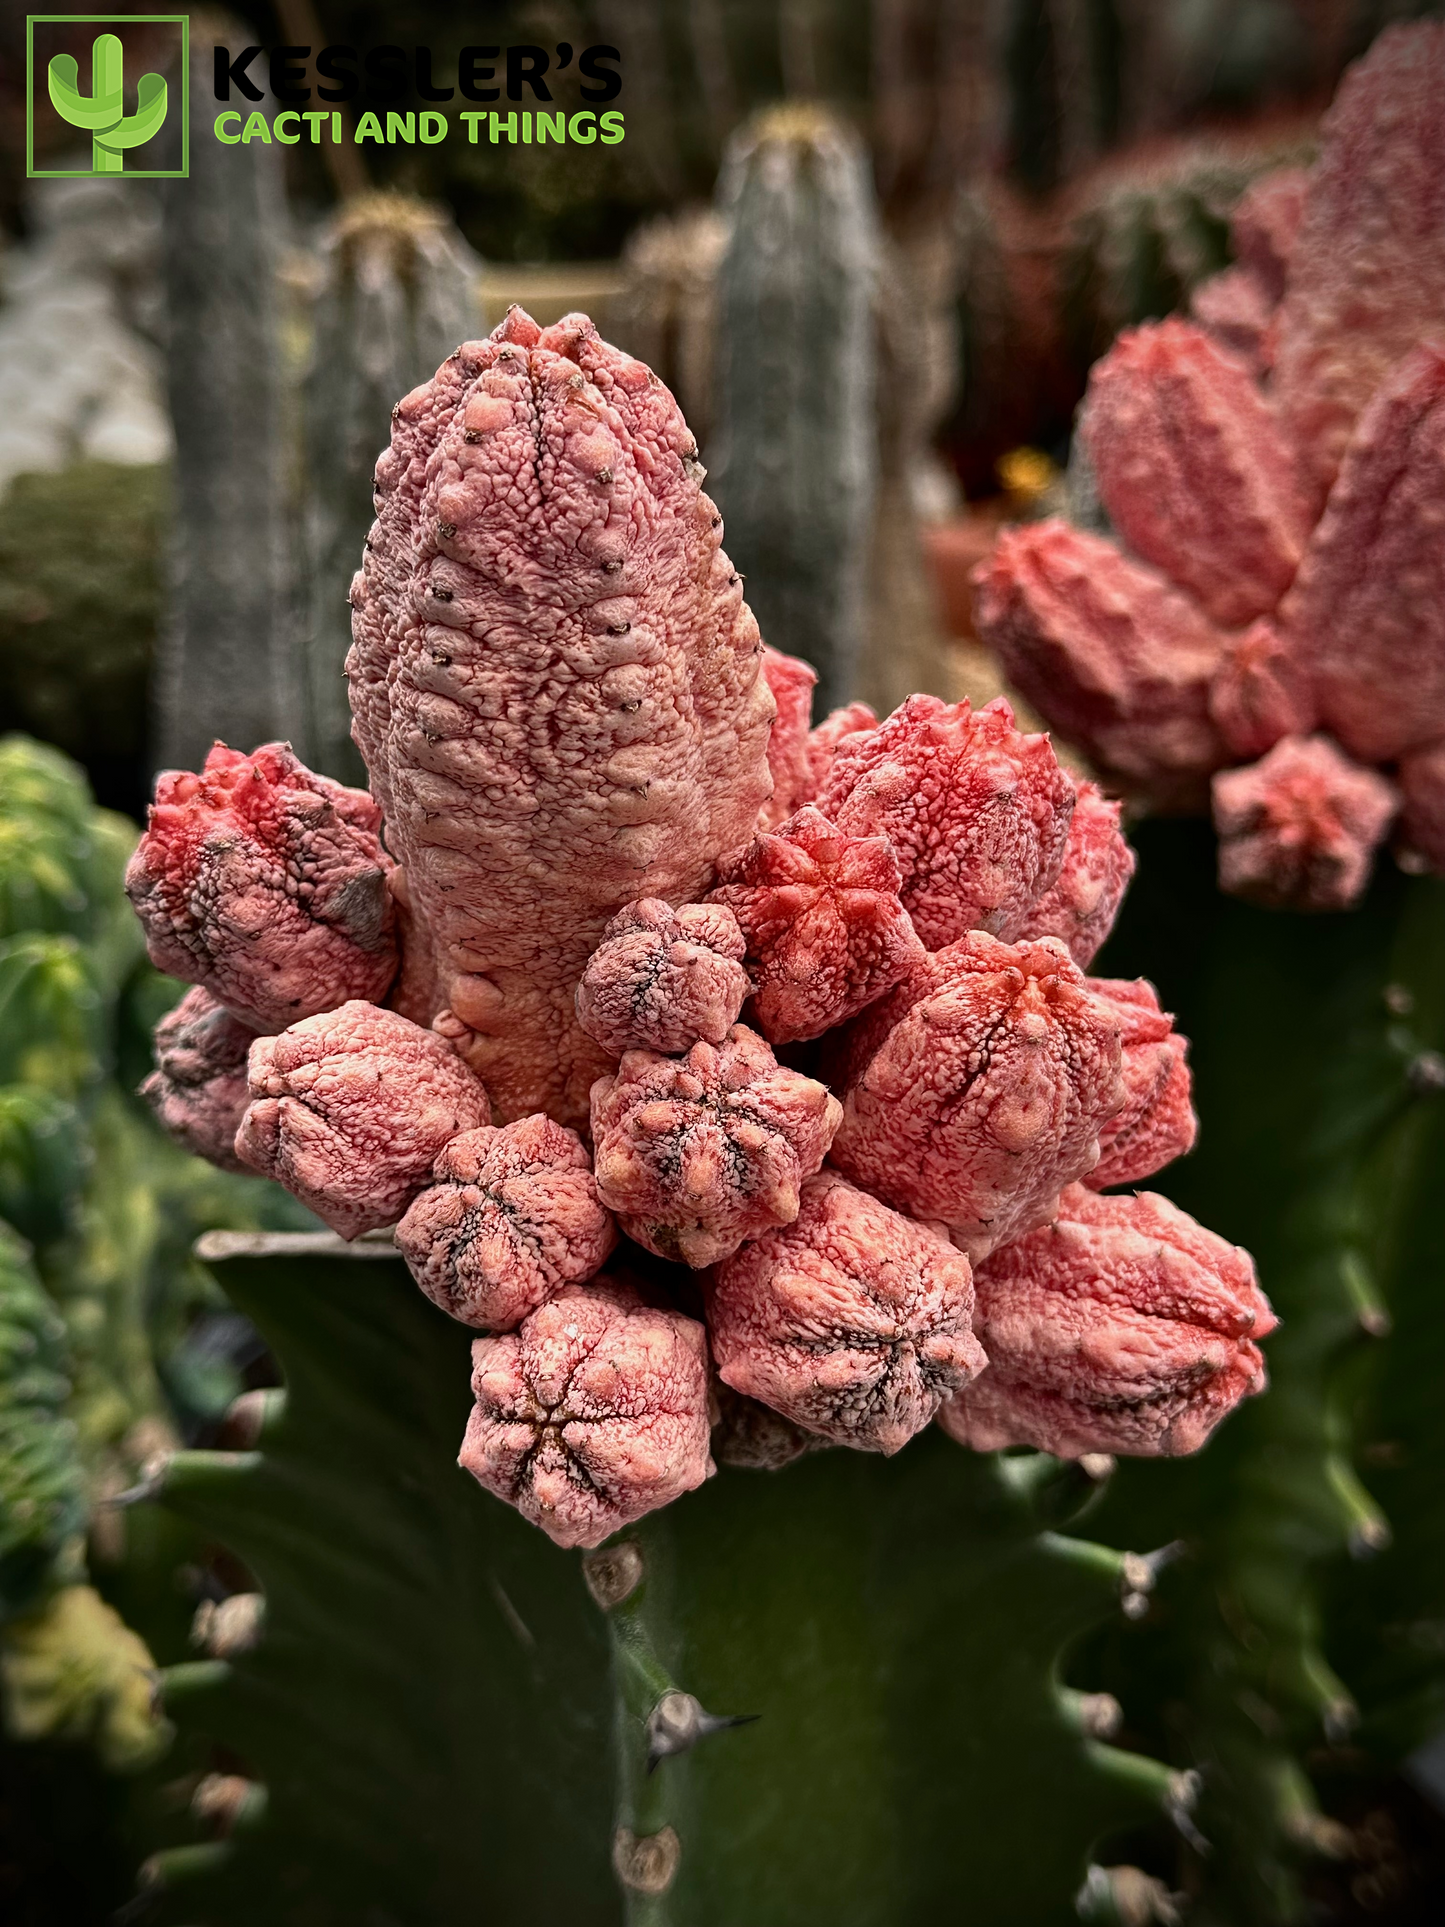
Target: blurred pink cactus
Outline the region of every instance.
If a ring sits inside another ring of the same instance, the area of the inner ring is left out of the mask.
[[[1193,322],[1171,319],[1125,333],[1094,369],[1078,427],[1116,543],[1054,519],[1007,532],[976,576],[978,627],[1019,689],[1122,789],[1160,809],[1202,809],[1209,778],[1232,763],[1265,756],[1257,781],[1221,774],[1214,793],[1229,822],[1221,863],[1223,886],[1288,908],[1345,909],[1365,890],[1375,852],[1445,736],[1445,560],[1440,503],[1445,494],[1445,23],[1419,22],[1385,31],[1341,83],[1313,169],[1286,169],[1254,186],[1234,218],[1237,266],[1196,293]],[[1413,801],[1399,820],[1405,850],[1443,867],[1431,807]],[[1384,766],[1384,779],[1327,765],[1326,737],[1268,760],[1277,745],[1324,730],[1356,764]],[[1302,818],[1306,769],[1313,768],[1313,829]]]

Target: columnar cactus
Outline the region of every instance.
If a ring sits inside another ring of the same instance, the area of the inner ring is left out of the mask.
[[[1240,264],[1198,293],[1193,321],[1172,319],[1124,334],[1093,371],[1078,427],[1114,539],[1050,520],[1006,533],[978,574],[978,624],[1017,686],[1090,755],[1105,778],[1162,808],[1197,808],[1211,783],[1224,886],[1288,908],[1342,909],[1357,901],[1393,822],[1406,860],[1439,868],[1445,682],[1438,500],[1445,483],[1445,241],[1445,27],[1426,23],[1387,31],[1341,85],[1314,168],[1264,180],[1241,204],[1235,224]]]
[[[732,550],[765,633],[775,647],[806,659],[818,672],[823,704],[829,709],[850,699],[866,614],[866,571],[877,456],[874,427],[874,304],[877,267],[876,221],[864,150],[849,129],[814,105],[796,102],[766,112],[734,138],[719,185],[719,207],[731,225],[719,268],[715,419],[708,447],[717,497],[728,522]]]

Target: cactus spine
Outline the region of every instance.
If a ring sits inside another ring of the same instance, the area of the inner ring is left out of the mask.
[[[480,330],[478,262],[442,209],[396,194],[367,194],[346,204],[322,238],[313,315],[313,350],[304,388],[304,501],[307,751],[312,766],[344,782],[365,784],[365,770],[351,741],[344,664],[350,638],[348,591],[373,519],[372,474],[378,452],[386,446],[392,403],[431,373],[453,348]]]
[[[732,225],[720,268],[716,419],[710,453],[713,491],[725,518],[727,543],[763,632],[775,647],[808,659],[819,672],[818,713],[850,699],[865,618],[867,560],[876,460],[873,304],[877,253],[876,222],[864,151],[850,131],[815,106],[798,103],[767,111],[738,136],[723,167],[718,203]]]

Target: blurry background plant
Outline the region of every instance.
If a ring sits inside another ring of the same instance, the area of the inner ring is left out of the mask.
[[[356,781],[340,679],[348,596],[391,402],[518,297],[544,322],[580,305],[678,392],[741,547],[751,512],[729,450],[766,450],[778,519],[743,565],[766,632],[884,710],[912,689],[991,695],[998,672],[973,640],[966,578],[1001,523],[1057,508],[1087,370],[1122,327],[1176,310],[1229,259],[1228,214],[1252,178],[1312,152],[1314,121],[1343,69],[1388,21],[1436,9],[1378,0],[1098,0],[522,0],[487,10],[491,39],[619,47],[628,138],[617,147],[365,146],[328,173],[325,150],[196,146],[189,184],[24,183],[23,17],[0,22],[0,214],[0,718],[13,737],[0,750],[0,1218],[1,1596],[10,1735],[0,1756],[0,1910],[20,1921],[99,1920],[126,1896],[140,1854],[185,1838],[188,1802],[220,1810],[237,1762],[183,1742],[161,1761],[145,1668],[182,1661],[196,1604],[249,1593],[249,1575],[202,1530],[152,1508],[109,1504],[177,1441],[214,1443],[235,1393],[276,1373],[260,1341],[188,1253],[198,1230],[300,1222],[279,1192],[199,1166],[164,1143],[135,1099],[153,1021],[179,991],[147,967],[118,883],[134,827],[90,802],[139,817],[158,760],[196,761],[211,736],[288,736],[314,766]],[[1094,1882],[1090,1918],[1167,1921],[1187,1890],[1200,1921],[1424,1920],[1445,1883],[1445,1768],[1419,1746],[1445,1722],[1445,1577],[1433,1515],[1445,1451],[1436,1387],[1444,1338],[1432,1294],[1442,1255],[1430,1192],[1444,1150],[1432,1055],[1445,1047],[1438,885],[1385,875],[1363,911],[1321,924],[1221,902],[1203,829],[1153,823],[1140,831],[1141,877],[1104,967],[1150,974],[1195,1041],[1204,1138],[1174,1187],[1181,1202],[1255,1250],[1286,1325],[1271,1352],[1276,1386],[1196,1463],[1128,1468],[1090,1524],[1113,1543],[1186,1542],[1143,1625],[1102,1632],[1069,1675],[1118,1695],[1130,1743],[1205,1774],[1203,1854],[1156,1825],[1113,1844],[1145,1872]],[[441,75],[476,31],[447,6],[284,1],[191,20],[193,41],[429,45]],[[726,317],[787,312],[767,347],[782,409],[761,410]],[[834,248],[798,255],[782,295],[763,273],[770,234],[820,233],[811,193],[840,207]],[[794,183],[769,210],[744,191],[787,101]],[[843,432],[848,483],[819,512],[807,496],[809,442]],[[848,310],[824,344],[788,333],[838,287]],[[827,594],[788,614],[801,530]],[[73,133],[41,111],[40,157],[62,156]],[[575,66],[554,79],[559,104],[574,106]]]

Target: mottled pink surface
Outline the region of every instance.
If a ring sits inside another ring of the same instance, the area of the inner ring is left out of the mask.
[[[144,1081],[139,1090],[168,1134],[189,1151],[225,1169],[240,1172],[248,1169],[234,1153],[235,1135],[248,1102],[247,1055],[256,1033],[219,1004],[206,990],[194,986],[158,1024],[154,1037],[156,1068]]]
[[[875,730],[879,719],[868,704],[856,701],[832,711],[810,732],[808,743],[810,778],[808,794],[803,800],[811,802],[816,800],[828,783],[838,748],[846,737]]]
[[[1398,782],[1402,797],[1401,832],[1406,845],[1422,856],[1437,873],[1445,875],[1445,743],[1439,743],[1411,753],[1402,759],[1398,771]]]
[[[1320,153],[1310,177],[1278,319],[1273,389],[1298,451],[1301,479],[1317,513],[1332,483],[1356,420],[1390,370],[1420,339],[1441,334],[1445,265],[1445,23],[1419,22],[1385,30],[1345,76],[1321,127]]]
[[[772,828],[814,794],[813,759],[810,747],[811,707],[818,674],[808,662],[764,645],[761,667],[778,709],[768,744],[768,765],[773,778],[773,793],[760,812],[759,827]]]
[[[797,1214],[801,1182],[819,1169],[837,1126],[842,1107],[821,1083],[779,1066],[766,1042],[740,1024],[719,1048],[699,1042],[680,1060],[641,1050],[625,1054],[615,1074],[598,1080],[592,1091],[592,1131],[599,1194],[632,1239],[657,1255],[698,1268],[714,1263],[763,1231],[790,1221]]]
[[[1086,1174],[1097,1161],[1100,1129],[1125,1101],[1121,1072],[1121,1018],[1111,1005],[1091,996],[1082,973],[1056,939],[1007,945],[979,931],[924,959],[900,986],[856,1021],[841,1042],[833,1079],[845,1097],[843,1118],[829,1160],[853,1182],[904,1212],[950,1225],[956,1242],[975,1259],[1052,1216],[1060,1188]]]
[[[1019,940],[1054,936],[1066,944],[1075,963],[1086,970],[1110,932],[1136,866],[1136,857],[1120,830],[1121,804],[1106,799],[1096,784],[1082,780],[1075,785],[1076,798],[1061,870],[1053,885],[1028,907],[1017,935]]]
[[[452,1137],[435,1160],[431,1183],[414,1199],[395,1230],[396,1243],[419,1285],[441,1308],[460,1321],[486,1331],[507,1332],[567,1284],[585,1281],[599,1271],[616,1243],[616,1225],[599,1200],[588,1154],[578,1134],[538,1114],[500,1127],[483,1126]]]
[[[572,315],[544,330],[515,308],[488,340],[467,343],[397,408],[391,446],[376,468],[377,521],[352,591],[354,644],[349,660],[355,735],[386,811],[389,842],[403,864],[415,922],[409,942],[428,953],[407,1012],[426,1021],[449,1006],[460,1045],[506,1119],[542,1109],[566,1124],[585,1121],[588,1089],[608,1060],[577,1024],[573,992],[610,916],[643,896],[684,902],[705,891],[715,856],[749,837],[770,787],[766,750],[775,704],[759,672],[761,640],[720,542],[720,516],[701,490],[696,446],[668,389],[642,364],[602,342],[586,317]]]
[[[1222,627],[1238,627],[1273,608],[1294,576],[1313,515],[1297,481],[1291,447],[1248,367],[1188,321],[1171,318],[1122,333],[1092,371],[1080,425],[1092,461],[1101,501],[1125,545],[1191,593],[1208,616]]]
[[[923,950],[899,895],[901,872],[891,843],[883,837],[841,833],[818,809],[807,806],[718,863],[719,885],[707,899],[736,918],[746,943],[746,964],[756,986],[751,1017],[766,1038],[775,1044],[813,1038],[851,1018],[898,982]]]
[[[1153,1175],[1192,1149],[1199,1125],[1191,1104],[1191,1078],[1187,1063],[1188,1041],[1173,1030],[1173,1018],[1160,1010],[1157,993],[1147,980],[1090,979],[1088,989],[1118,1012],[1122,1025],[1122,1074],[1126,1096],[1124,1106],[1100,1129],[1100,1159],[1083,1180],[1092,1190],[1133,1183]]]
[[[1313,676],[1319,719],[1355,757],[1380,762],[1445,735],[1445,392],[1445,286],[1442,282],[1442,308],[1435,324],[1443,345],[1420,346],[1393,369],[1358,422],[1296,582],[1280,611],[1280,628],[1289,646]]]
[[[975,574],[977,628],[1018,690],[1121,787],[1174,809],[1202,805],[1210,772],[1225,760],[1225,748],[1209,712],[1209,685],[1225,650],[1225,637],[1189,598],[1152,567],[1127,558],[1109,541],[1053,518],[1006,531]]]
[[[1190,317],[1231,354],[1235,355],[1257,375],[1266,373],[1272,352],[1272,320],[1276,306],[1261,278],[1245,266],[1233,266],[1210,277],[1196,287],[1190,299]]]
[[[1237,202],[1230,221],[1231,241],[1236,260],[1259,279],[1271,302],[1277,304],[1284,296],[1289,266],[1297,241],[1311,181],[1311,170],[1297,165],[1275,169],[1251,182]]]
[[[1384,837],[1399,805],[1399,791],[1384,777],[1351,761],[1325,736],[1285,738],[1258,763],[1217,775],[1214,784],[1214,819],[1220,836],[1219,865],[1222,888],[1270,907],[1318,911],[1345,910],[1359,897],[1368,880],[1376,847]]]
[[[159,969],[202,986],[253,1030],[268,1033],[352,998],[382,999],[396,974],[398,960],[379,812],[369,796],[306,770],[284,743],[267,744],[248,757],[217,743],[199,775],[173,770],[161,774],[145,832],[129,864],[125,888],[145,929],[150,957]]]
[[[1269,619],[1260,619],[1231,641],[1215,675],[1209,694],[1210,712],[1232,754],[1243,757],[1261,756],[1284,736],[1306,734],[1316,725],[1315,703],[1308,672]]]
[[[612,1533],[699,1485],[714,1470],[709,1451],[707,1344],[703,1326],[675,1311],[650,1308],[627,1286],[601,1278],[588,1286],[570,1286],[528,1316],[516,1334],[478,1339],[473,1347],[473,1409],[458,1462],[487,1490],[509,1503],[562,1547],[594,1547]]]
[[[1093,1451],[1148,1456],[1195,1452],[1241,1398],[1265,1389],[1264,1360],[1254,1340],[1269,1334],[1276,1323],[1247,1253],[1209,1232],[1162,1197],[1147,1193],[1103,1197],[1077,1185],[1065,1192],[1057,1220],[1012,1243],[975,1268],[975,1331],[990,1359],[987,1372],[942,1407],[939,1423],[960,1443],[982,1451],[1020,1443],[1073,1459]]]
[[[950,1243],[942,1227],[913,1222],[826,1169],[803,1185],[800,1212],[792,1224],[753,1241],[716,1269],[708,1290],[708,1324],[716,1366],[725,1383],[834,1443],[891,1455],[931,1421],[944,1397],[966,1385],[988,1362],[970,1329],[973,1298],[969,1261]]]
[[[743,963],[745,938],[730,910],[709,903],[686,905],[675,910],[662,899],[645,899],[624,907],[605,927],[600,945],[588,961],[577,990],[576,1007],[581,1028],[613,1059],[630,1049],[646,1049],[665,1054],[681,1054],[699,1040],[720,1045],[735,1022],[753,986]]]
[[[1074,797],[1073,785],[1058,764],[1047,736],[1017,731],[1009,704],[1000,697],[975,713],[966,700],[950,706],[934,696],[914,695],[872,732],[850,735],[840,743],[817,805],[845,834],[888,837],[902,868],[902,900],[924,945],[937,950],[975,927],[1011,939],[1033,900],[1056,881],[1063,858]]]
[[[444,1040],[395,1013],[355,999],[253,1044],[249,1068],[251,1101],[238,1132],[235,1149],[247,1166],[279,1181],[345,1239],[394,1223],[429,1180],[435,1159],[449,1139],[491,1121],[486,1091]]]

